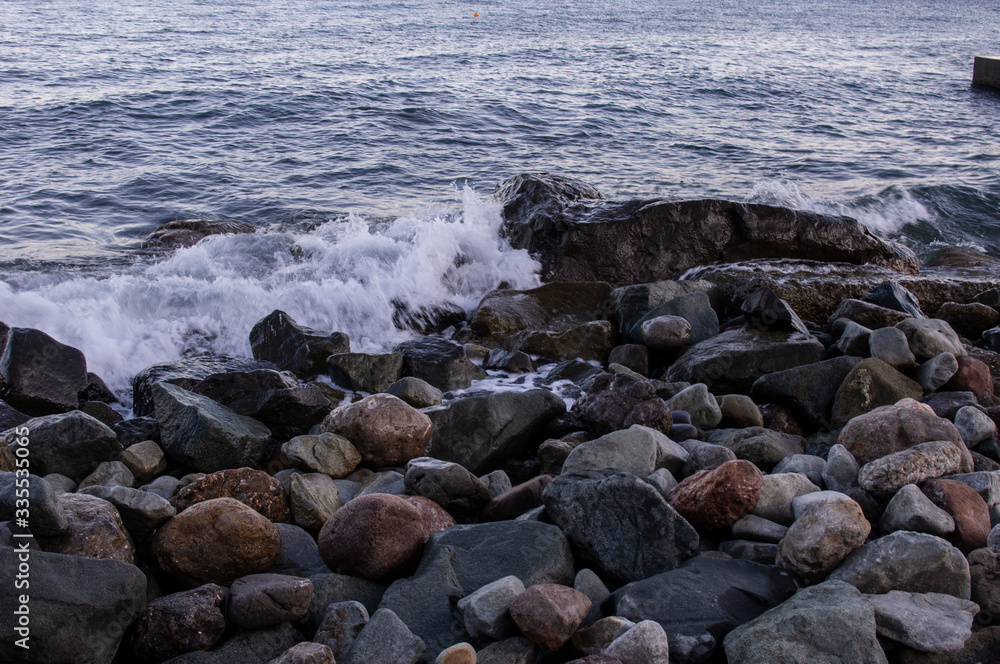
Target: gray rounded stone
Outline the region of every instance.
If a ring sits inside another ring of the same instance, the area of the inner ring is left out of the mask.
[[[515,626],[509,612],[509,606],[514,599],[525,591],[525,585],[515,576],[506,576],[478,589],[458,602],[457,607],[461,614],[467,632],[475,639],[485,638],[499,640],[516,634]]]
[[[295,437],[282,445],[282,451],[293,465],[307,471],[322,473],[338,479],[345,477],[353,471],[361,461],[361,454],[346,438],[332,433],[322,433],[317,435],[304,435]]]
[[[955,522],[951,515],[936,505],[914,484],[907,484],[899,489],[889,502],[880,521],[880,527],[884,534],[899,531],[913,531],[943,537],[953,532],[955,528]]]
[[[820,491],[819,487],[812,483],[805,475],[798,473],[782,473],[764,476],[759,498],[751,514],[789,527],[795,519],[792,507],[792,501],[797,497],[808,493]]]
[[[883,361],[901,371],[913,368],[915,364],[915,358],[909,347],[905,333],[900,329],[893,327],[884,327],[872,331],[869,338],[869,346],[870,356]]]
[[[931,393],[947,383],[958,370],[959,366],[955,355],[949,352],[945,352],[928,359],[921,363],[916,372],[916,380],[923,388],[925,393]]]
[[[690,414],[692,424],[700,429],[710,429],[718,426],[722,419],[722,412],[715,398],[708,390],[707,386],[703,383],[696,383],[678,393],[667,401],[667,405],[671,411],[682,410]]]

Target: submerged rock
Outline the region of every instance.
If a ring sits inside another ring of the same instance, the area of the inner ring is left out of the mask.
[[[143,248],[177,248],[193,246],[205,238],[213,235],[226,234],[250,234],[256,232],[256,227],[251,224],[237,221],[216,219],[198,218],[171,221],[161,225],[149,234],[143,242]]]

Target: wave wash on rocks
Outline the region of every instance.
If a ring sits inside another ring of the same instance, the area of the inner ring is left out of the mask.
[[[893,272],[917,267],[908,255],[845,219],[722,201],[609,203],[583,184],[551,176],[521,176],[500,186],[496,205],[466,210],[491,215],[490,252],[480,243],[483,228],[443,227],[466,248],[443,252],[459,307],[376,302],[340,319],[309,309],[302,290],[271,289],[273,311],[239,312],[245,338],[225,337],[227,356],[157,357],[134,378],[134,416],[130,418],[80,352],[33,328],[0,326],[0,559],[13,570],[24,541],[31,551],[31,650],[17,649],[9,630],[0,636],[3,661],[156,662],[323,662],[416,664],[440,661],[666,663],[781,661],[986,661],[1000,650],[1000,457],[997,341],[1000,293],[994,286]],[[270,234],[210,236],[165,260],[163,271],[233,244],[268,242],[308,266],[372,245],[398,249],[401,270],[433,233],[403,220],[380,230],[347,227],[335,252],[318,237],[298,236],[299,258]],[[813,259],[810,281],[775,281],[775,258]],[[27,456],[31,519],[19,526],[19,462]],[[538,287],[534,259],[497,241],[501,209],[510,242],[534,253],[551,282]],[[371,299],[419,291],[420,283],[387,291],[376,277],[359,291]],[[666,281],[689,267],[713,279]],[[0,609],[14,614],[15,597],[3,592]]]

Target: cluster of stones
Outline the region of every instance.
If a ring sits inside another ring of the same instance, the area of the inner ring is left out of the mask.
[[[756,288],[736,304],[707,281],[661,281],[615,288],[603,282],[552,283],[527,292],[490,292],[467,323],[447,336],[434,332],[382,354],[351,353],[347,336],[309,331],[278,310],[261,320],[249,335],[254,358],[200,357],[150,367],[134,378],[130,419],[79,353],[37,330],[0,327],[0,563],[14,570],[17,543],[30,542],[32,650],[17,650],[11,633],[0,634],[0,659],[11,661],[345,663],[696,663],[713,661],[986,662],[1000,650],[1000,403],[992,375],[1000,368],[991,329],[1000,319],[1000,291],[983,291],[970,303],[949,303],[928,319],[913,294],[892,281],[840,303],[823,324],[805,321],[769,287]],[[20,439],[30,446],[30,539],[14,519]],[[500,374],[533,374],[534,389],[494,392],[466,391],[480,379]]]

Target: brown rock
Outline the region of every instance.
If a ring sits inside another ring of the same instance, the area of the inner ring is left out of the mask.
[[[978,604],[983,612],[988,612],[996,621],[1000,616],[1000,549],[989,547],[975,549],[968,556],[971,578],[971,599]]]
[[[875,358],[867,358],[859,363],[850,371],[837,391],[832,408],[832,417],[834,426],[844,426],[853,418],[873,410],[879,407],[892,405],[905,398],[920,400],[923,396],[923,388],[919,383],[905,376],[887,363]]]
[[[277,560],[281,549],[281,535],[276,526],[256,511],[233,498],[224,497],[209,500],[193,505],[168,521],[156,534],[152,541],[152,551],[161,568],[191,585],[213,583],[228,586],[239,577],[265,571]]]
[[[481,521],[499,521],[513,519],[530,510],[542,505],[542,494],[545,488],[552,480],[554,476],[546,474],[537,476],[499,495],[488,503],[481,512]]]
[[[475,333],[483,337],[505,337],[524,330],[565,330],[601,318],[611,287],[605,282],[552,282],[528,291],[500,290],[488,293],[479,304],[470,324]]]
[[[994,393],[993,379],[990,369],[984,362],[969,356],[961,356],[957,358],[959,369],[938,391],[968,391],[977,395],[983,392]]]
[[[529,587],[512,601],[509,608],[510,614],[516,624],[527,638],[552,651],[558,650],[568,641],[587,615],[592,602],[586,595],[572,588],[556,584],[542,584]]]
[[[313,597],[313,584],[308,578],[272,573],[250,574],[240,578],[232,583],[226,616],[229,622],[237,627],[248,630],[263,629],[279,625],[284,622],[294,622],[307,614]]]
[[[279,482],[265,472],[245,467],[215,472],[196,479],[178,491],[172,502],[179,513],[195,504],[217,498],[232,498],[250,507],[271,521],[284,523],[291,522],[291,517],[287,495]]]
[[[761,427],[765,426],[764,419],[761,409],[747,395],[732,394],[719,397],[718,402],[722,415],[722,420],[719,425],[722,428],[732,428]],[[801,435],[801,426],[798,435]]]
[[[226,628],[226,622],[221,610],[225,595],[225,589],[215,584],[208,584],[191,590],[164,596],[151,601],[137,622],[132,643],[132,652],[141,660],[163,661],[191,651],[208,650],[219,640]]]
[[[432,435],[432,425],[429,418],[397,397],[381,393],[372,395],[352,404],[340,406],[328,415],[320,425],[321,431],[335,433],[348,439],[361,454],[364,463],[375,468],[394,466],[403,466],[411,459],[425,455]]]
[[[592,624],[575,632],[571,640],[571,644],[577,651],[589,655],[601,654],[614,640],[636,625],[633,622],[619,616],[612,616],[599,619]]]
[[[972,551],[986,546],[991,524],[988,506],[978,492],[962,482],[946,479],[935,479],[924,482],[919,485],[922,492],[936,505],[952,516],[955,522],[955,530],[947,537],[954,545],[967,555]]]
[[[419,509],[398,496],[377,493],[361,496],[348,502],[330,518],[321,530],[318,538],[319,550],[325,562],[333,571],[374,581],[386,581],[416,564],[422,552],[425,538],[425,518]]]
[[[963,457],[961,473],[972,472],[973,462],[957,428],[949,421],[936,415],[931,407],[911,399],[904,399],[893,405],[877,408],[869,413],[854,418],[842,429],[837,442],[842,445],[863,465],[888,454],[910,448],[920,443],[935,441],[950,441],[959,446]]]
[[[845,495],[843,499],[817,502],[810,506],[797,518],[779,543],[777,553],[777,564],[809,584],[816,583],[825,577],[843,561],[846,556],[865,542],[871,530],[871,525],[866,519],[860,505]]]
[[[424,528],[424,541],[426,542],[433,533],[445,530],[457,524],[455,520],[442,506],[430,499],[420,496],[401,496],[401,498],[413,506],[421,513],[422,521]]]
[[[117,509],[109,502],[88,494],[66,493],[57,497],[68,519],[68,528],[62,534],[51,537],[35,537],[43,551],[99,559],[112,559],[134,564],[135,560],[135,547]]]
[[[121,453],[119,460],[129,468],[138,484],[147,482],[166,471],[168,466],[166,458],[161,448],[154,441],[143,441],[130,446]]]
[[[783,433],[801,436],[805,435],[804,429],[792,411],[788,408],[779,404],[768,403],[760,405],[759,409],[763,423],[762,427]]]
[[[6,442],[0,441],[0,471],[7,472],[14,472],[16,469],[16,460],[14,454],[9,446]]]
[[[703,470],[684,479],[667,495],[667,500],[674,509],[699,531],[708,532],[729,526],[750,512],[757,503],[763,482],[763,474],[753,463],[743,460],[727,461],[713,470]]]
[[[435,660],[433,664],[477,664],[477,657],[475,649],[468,643],[458,643],[442,651]]]
[[[512,350],[517,350],[530,354],[561,361],[571,359],[594,360],[606,363],[614,345],[614,329],[609,321],[600,320],[588,322],[564,331],[528,330],[520,332],[508,338],[504,343]]]
[[[633,408],[623,422],[623,428],[627,428],[637,424],[657,430],[665,434],[669,434],[673,425],[672,415],[670,409],[662,399],[654,399],[646,401],[642,401]]]
[[[948,322],[956,332],[968,338],[973,339],[979,338],[984,330],[994,327],[1000,322],[1000,312],[987,305],[976,302],[967,304],[961,304],[953,302],[946,302],[939,308],[934,317]]]

